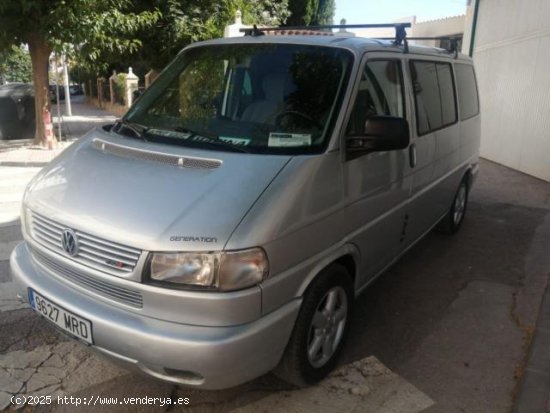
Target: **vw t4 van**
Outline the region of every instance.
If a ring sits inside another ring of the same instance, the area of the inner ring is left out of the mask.
[[[473,63],[469,57],[442,49],[410,46],[403,37],[393,41],[255,29],[248,36],[195,43],[184,49],[116,125],[90,131],[37,174],[25,191],[21,219],[24,240],[11,255],[11,271],[22,298],[49,322],[80,342],[132,368],[165,381],[208,389],[228,388],[272,371],[295,385],[306,385],[322,379],[334,368],[345,341],[355,297],[435,225],[452,234],[460,228],[466,213],[469,192],[477,173],[480,136],[480,112]]]

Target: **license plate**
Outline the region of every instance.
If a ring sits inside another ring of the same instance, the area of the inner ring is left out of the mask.
[[[28,292],[30,305],[33,309],[45,318],[52,322],[65,332],[89,344],[93,344],[92,329],[92,323],[88,320],[66,310],[62,307],[39,294],[35,291],[29,288]]]

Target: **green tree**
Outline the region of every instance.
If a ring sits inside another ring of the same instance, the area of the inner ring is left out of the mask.
[[[202,0],[198,2],[194,0],[134,0],[135,9],[144,11],[154,9],[158,10],[161,16],[153,27],[146,30],[141,30],[138,37],[142,40],[143,46],[134,55],[132,60],[136,60],[145,66],[158,70],[166,66],[176,55],[184,47],[193,42],[215,38],[223,36],[225,26],[234,22],[235,14],[238,9],[242,12],[244,23],[249,24],[279,25],[285,21],[289,14],[288,7],[288,0]]]
[[[19,82],[30,83],[32,80],[32,71],[30,55],[28,51],[24,47],[17,45],[12,45],[12,46],[0,52],[0,84],[3,82]]]
[[[335,0],[289,0],[289,10],[291,14],[286,23],[289,26],[325,25],[334,23],[333,22],[335,11]]]
[[[31,56],[37,118],[41,119],[42,110],[49,108],[48,89],[48,72],[49,56],[54,49],[59,49],[66,43],[77,45],[79,49],[85,51],[92,59],[100,55],[100,50],[109,50],[113,52],[138,49],[140,41],[131,35],[141,28],[153,24],[158,18],[158,11],[146,11],[142,13],[125,12],[132,5],[130,0],[0,0],[0,50],[6,50],[14,45],[27,44]],[[45,140],[44,124],[37,120],[35,142],[39,143]]]
[[[291,14],[286,23],[289,26],[302,26],[311,24],[317,9],[318,0],[289,0],[289,10]]]
[[[278,1],[268,0],[233,0],[229,2],[229,10],[230,14],[228,24],[232,23],[237,10],[241,11],[243,15],[243,24],[254,24],[272,26],[278,26],[284,24],[290,16],[289,4],[289,0],[282,0]]]
[[[318,6],[314,18],[313,25],[328,25],[333,24],[334,17],[335,13],[335,0],[318,0]]]

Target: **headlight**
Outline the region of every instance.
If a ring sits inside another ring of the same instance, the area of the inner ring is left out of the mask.
[[[259,248],[245,250],[219,253],[153,253],[150,269],[150,279],[155,282],[161,282],[174,285],[213,289],[228,291],[246,288],[260,283],[268,274],[268,263],[267,258],[263,250]]]

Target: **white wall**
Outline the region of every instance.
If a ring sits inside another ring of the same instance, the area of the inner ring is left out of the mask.
[[[417,22],[415,16],[403,17],[390,23],[411,23],[411,28],[406,29],[408,37],[431,37],[444,36],[463,35],[464,29],[465,15],[461,15],[421,22]],[[371,28],[369,29],[351,29],[357,36],[375,38],[393,38],[395,35],[395,28]],[[433,40],[423,40],[421,41],[410,41],[411,45],[417,44],[431,47],[435,47],[439,45],[439,41]]]
[[[482,130],[481,155],[486,158],[545,180],[550,181],[550,0],[480,0],[477,28],[475,35],[474,52],[474,61],[476,65],[482,109]]]
[[[395,28],[391,27],[389,28],[379,28],[357,29],[350,29],[351,32],[355,33],[358,37],[377,38],[395,38]],[[411,23],[412,27],[416,22],[416,16],[407,16],[387,23]],[[411,36],[411,27],[407,29],[407,35]]]
[[[430,21],[420,22],[413,25],[412,32],[410,37],[428,37],[447,36],[462,35],[464,31],[465,15],[459,15]],[[423,41],[418,41],[415,43],[435,47],[439,45],[439,41],[427,40]]]

